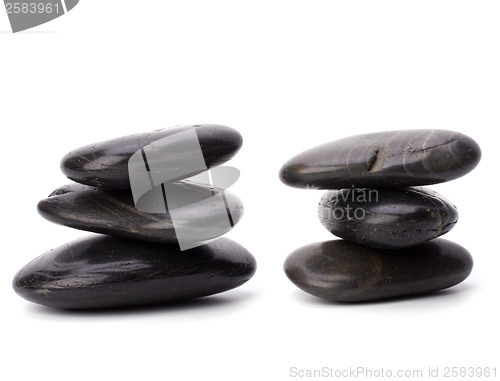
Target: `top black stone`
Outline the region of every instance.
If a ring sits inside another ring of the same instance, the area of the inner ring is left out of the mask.
[[[373,133],[355,136],[327,143],[310,149],[297,155],[284,164],[280,172],[280,179],[287,185],[299,188],[324,189],[338,189],[354,187],[398,187],[428,185],[453,180],[466,174],[476,167],[481,157],[481,151],[477,143],[469,137],[460,133],[446,130],[403,130]]]
[[[243,141],[242,136],[232,128],[220,125],[192,125],[190,126],[180,126],[139,134],[126,136],[85,146],[72,151],[63,157],[61,164],[61,170],[68,178],[82,184],[108,189],[130,189],[130,183],[128,169],[128,162],[132,155],[153,142],[171,135],[191,129],[195,129],[207,169],[219,165],[231,159],[241,148]],[[194,160],[196,156],[193,152],[176,152],[176,162],[185,163],[188,168],[190,161]],[[186,174],[183,179],[202,172],[198,170]]]

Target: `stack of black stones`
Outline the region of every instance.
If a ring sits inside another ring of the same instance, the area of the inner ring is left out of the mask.
[[[188,179],[199,174],[190,163],[201,149],[205,170],[220,165],[233,157],[241,149],[242,137],[238,132],[228,127],[216,125],[196,126],[182,126],[119,138],[86,146],[71,152],[62,159],[61,168],[66,176],[76,182],[56,189],[48,198],[39,202],[38,211],[47,220],[70,227],[97,233],[47,252],[31,262],[18,272],[13,282],[14,290],[26,300],[48,306],[69,309],[128,307],[177,301],[219,293],[239,286],[251,278],[256,270],[256,260],[245,248],[226,238],[214,239],[231,229],[243,215],[243,206],[237,196],[208,184],[198,183]],[[216,220],[227,212],[231,222],[225,229],[207,229],[195,232],[206,240],[203,244],[181,251],[171,213],[168,209],[161,213],[147,213],[136,207],[129,176],[129,161],[132,156],[159,140],[186,131],[194,131],[197,144],[188,144],[180,138],[163,147],[175,157],[170,162],[185,163],[186,168],[162,166],[162,162],[154,163],[167,178],[174,178],[170,183],[160,185],[164,196],[166,187],[187,200],[198,200],[222,193],[225,207],[214,201],[188,204],[176,211],[176,223],[185,230],[199,229],[198,220]],[[172,174],[184,173],[183,178],[176,178]]]
[[[316,243],[300,248],[289,255],[284,264],[285,273],[294,284],[306,292],[321,298],[342,302],[359,302],[431,292],[451,287],[465,280],[472,270],[473,262],[469,252],[457,244],[438,237],[448,232],[457,223],[458,213],[454,205],[435,192],[420,186],[445,182],[462,176],[474,169],[480,160],[481,152],[476,142],[463,134],[445,130],[408,130],[365,134],[327,143],[304,152],[289,160],[281,169],[280,178],[286,184],[293,187],[330,190],[320,199],[318,210],[320,220],[331,233],[344,239]]]

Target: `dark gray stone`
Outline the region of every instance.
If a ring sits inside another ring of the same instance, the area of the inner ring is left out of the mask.
[[[151,143],[172,135],[194,128],[199,142],[206,166],[210,168],[221,164],[232,158],[241,148],[243,140],[240,134],[235,130],[229,127],[218,125],[197,125],[193,126],[181,126],[158,130],[146,133],[127,136],[85,146],[72,151],[61,160],[61,170],[68,178],[82,184],[109,189],[130,189],[128,162],[132,155]],[[175,162],[182,163],[185,168],[191,168],[196,167],[197,156],[190,151],[180,152],[174,150],[178,147],[171,147],[175,152]],[[202,172],[201,170],[195,170],[171,181],[182,180]],[[180,137],[178,142],[173,141],[173,145],[185,144]],[[176,173],[180,169],[172,165],[172,173]],[[155,163],[150,162],[149,166],[153,167]]]
[[[181,252],[176,245],[170,245],[138,241],[106,236],[94,236],[72,242],[47,252],[28,264],[18,272],[13,281],[14,290],[22,297],[29,301],[47,306],[68,309],[86,309],[135,306],[164,303],[211,295],[238,287],[250,279],[256,270],[256,263],[254,258],[245,248],[230,240],[222,238],[205,245]]]
[[[317,243],[302,247],[290,254],[284,264],[284,270],[289,279],[302,290],[318,297],[341,302],[359,302],[425,293],[444,289],[455,285],[467,278],[473,268],[473,260],[468,251],[456,243],[442,239],[436,239],[411,248],[391,250],[375,249],[343,240],[336,240]]]
[[[47,199],[41,200],[38,204],[38,212],[46,219],[52,222],[77,229],[99,233],[156,242],[173,243],[178,241],[176,236],[170,213],[146,213],[136,208],[130,191],[106,191],[99,188],[76,184],[69,184],[56,189]],[[204,221],[220,221],[228,216],[228,210],[220,206],[217,202],[199,203],[190,203],[182,209],[182,214],[176,213],[176,223],[182,225],[185,233],[194,228],[192,236],[198,237],[197,241],[216,238],[228,231],[241,219],[244,210],[241,200],[231,192],[225,191],[224,194],[231,217],[232,226],[225,227],[217,224],[204,224]],[[169,187],[176,187],[179,197],[184,197],[188,201],[205,199],[208,195],[221,193],[221,189],[185,182],[181,182],[174,184],[169,184]]]
[[[318,206],[318,216],[323,225],[333,234],[344,239],[375,248],[401,248],[413,246],[438,237],[450,231],[455,225],[458,219],[458,212],[455,206],[436,192],[423,188],[395,188],[363,189],[357,188],[328,191],[321,199]]]
[[[457,132],[442,130],[402,130],[359,135],[327,143],[308,150],[294,157],[284,164],[280,172],[280,178],[287,185],[300,188],[324,189],[399,187],[425,185],[444,182],[463,176],[476,167],[480,160],[481,151],[477,143],[469,137]]]

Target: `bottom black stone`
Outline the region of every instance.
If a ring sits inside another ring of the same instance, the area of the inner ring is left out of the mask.
[[[160,244],[106,236],[93,236],[65,244],[40,256],[21,269],[16,275],[13,282],[14,290],[22,297],[32,302],[47,306],[68,309],[84,309],[135,306],[164,303],[211,295],[240,286],[252,277],[256,269],[256,262],[253,256],[243,247],[231,240],[222,238],[199,247],[181,252],[177,245]]]
[[[467,278],[473,268],[473,261],[469,252],[458,244],[442,239],[436,239],[411,248],[390,250],[375,249],[343,240],[335,240],[311,244],[298,249],[289,255],[284,264],[284,270],[289,279],[302,290],[318,297],[341,302],[359,302],[425,293],[444,289],[455,285]]]

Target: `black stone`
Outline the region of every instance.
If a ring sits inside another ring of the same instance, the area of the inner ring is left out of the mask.
[[[321,198],[318,207],[318,216],[323,225],[333,234],[344,239],[376,248],[401,248],[413,246],[438,237],[450,231],[455,225],[458,219],[458,212],[455,206],[436,192],[423,188],[390,188],[368,189],[355,188],[329,191]]]
[[[105,236],[93,236],[63,245],[40,256],[19,271],[13,281],[14,290],[22,297],[32,302],[47,306],[68,309],[83,309],[136,306],[171,302],[215,294],[240,286],[252,277],[256,269],[255,259],[245,248],[230,240],[222,238],[205,245],[182,252],[174,245],[158,244]]]
[[[317,243],[302,247],[290,254],[284,264],[284,270],[289,279],[302,290],[318,297],[341,302],[359,302],[425,293],[444,289],[455,285],[467,278],[473,267],[472,257],[467,250],[455,243],[442,239],[436,239],[411,248],[391,250],[372,249],[362,245],[342,240],[336,240]]]
[[[109,189],[130,189],[130,184],[128,168],[128,162],[131,156],[145,146],[155,141],[182,131],[194,128],[196,132],[207,167],[210,168],[221,164],[232,158],[240,149],[243,141],[241,135],[235,130],[229,127],[218,125],[198,125],[194,126],[182,126],[163,129],[145,133],[127,136],[85,146],[70,152],[61,160],[61,170],[68,178],[79,183]],[[176,157],[177,161],[188,164],[193,157],[193,152],[184,152],[182,157]],[[197,174],[202,171],[195,171],[181,178],[172,180],[181,180]]]
[[[418,186],[439,183],[455,179],[469,173],[480,161],[481,151],[477,143],[470,138],[457,132],[442,130],[403,130],[397,131],[381,132],[355,136],[327,143],[308,150],[294,157],[284,164],[280,172],[280,178],[287,185],[300,188],[325,189],[340,189],[353,187],[364,188]]]
[[[132,238],[155,242],[173,243],[177,241],[173,224],[169,213],[145,213],[134,207],[134,202],[130,191],[106,191],[99,188],[78,184],[69,184],[56,189],[47,199],[41,200],[38,204],[38,212],[46,219],[54,223],[82,230],[128,238]],[[196,230],[196,237],[203,236],[203,240],[215,238],[230,230],[232,226],[228,226],[226,231],[221,231],[220,226],[213,224],[212,229],[207,224],[201,232],[196,224],[192,224],[193,218],[198,222],[205,220],[212,221],[227,217],[227,211],[214,202],[201,205],[197,203],[184,207],[182,215],[175,221],[186,229],[191,228]],[[207,194],[222,192],[219,189],[187,182],[180,182],[169,186],[176,186],[179,194],[190,200],[204,199]],[[225,197],[231,214],[233,226],[241,219],[244,210],[243,205],[239,198],[230,192],[224,191]]]

